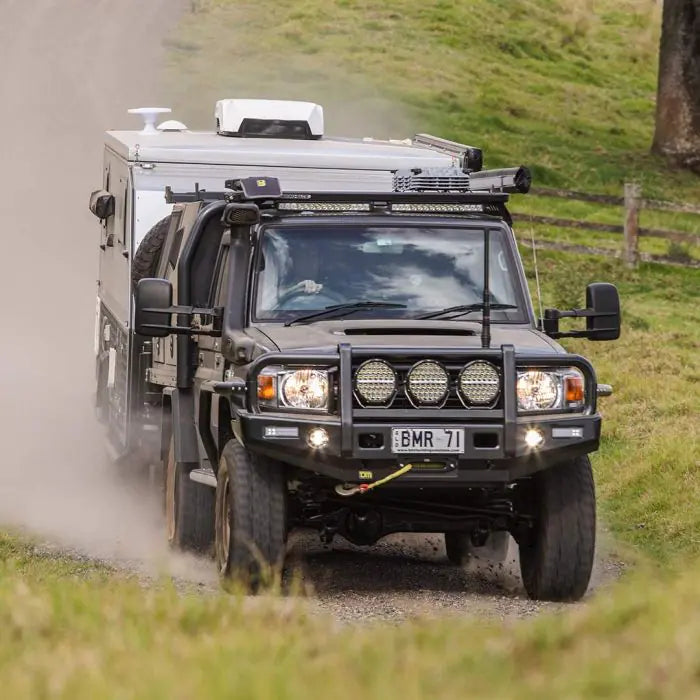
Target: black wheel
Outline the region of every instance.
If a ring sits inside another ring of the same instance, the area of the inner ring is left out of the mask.
[[[483,546],[475,546],[471,539],[471,533],[451,532],[445,533],[445,544],[447,556],[451,563],[457,566],[465,566],[472,557],[497,562],[503,562],[507,554],[509,539],[509,532],[490,532]]]
[[[540,472],[533,480],[532,498],[535,517],[534,528],[528,541],[520,543],[520,561],[522,578],[527,594],[532,600],[573,601],[580,599],[586,592],[593,567],[596,531],[596,513],[594,483],[590,460],[585,456]]]
[[[171,216],[167,216],[155,224],[149,231],[141,242],[133,259],[132,264],[132,287],[134,290],[141,279],[152,277],[156,275],[162,249],[167,236],[171,220]]]
[[[250,453],[234,440],[230,440],[222,452],[217,480],[215,530],[215,547],[217,564],[223,578],[234,579],[253,591],[283,565],[285,551],[287,528],[286,497],[286,482],[284,468],[281,463]]]
[[[166,531],[168,541],[172,546],[197,552],[206,552],[210,547],[214,538],[214,489],[209,486],[194,482],[190,479],[188,466],[175,461],[174,445],[171,439],[165,471],[164,488]]]

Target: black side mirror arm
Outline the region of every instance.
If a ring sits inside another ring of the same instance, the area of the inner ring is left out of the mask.
[[[540,326],[546,334],[554,339],[569,337],[582,337],[587,338],[591,336],[591,331],[587,330],[559,331],[559,320],[563,318],[596,318],[613,317],[617,315],[615,312],[600,312],[593,309],[585,308],[587,309],[573,309],[564,311],[556,309],[545,309],[544,313],[544,317],[541,321]],[[614,328],[600,330],[615,330]]]
[[[563,311],[555,309],[546,309],[539,326],[541,330],[554,339],[568,337],[583,337],[594,341],[615,340],[620,336],[620,304],[618,291],[614,285],[607,283],[596,282],[588,285],[586,289],[586,308]],[[560,318],[586,318],[586,330],[559,331],[559,322]]]
[[[144,308],[140,311],[147,313],[155,313],[171,315],[175,314],[188,316],[192,318],[197,315],[204,316],[208,316],[212,318],[212,327],[211,329],[194,326],[181,326],[166,324],[157,324],[147,323],[139,325],[139,332],[146,335],[148,331],[156,330],[162,332],[167,330],[167,334],[188,335],[203,335],[217,337],[222,336],[221,326],[221,322],[223,315],[223,309],[219,307],[215,308],[201,308],[189,306],[172,306],[161,308]]]

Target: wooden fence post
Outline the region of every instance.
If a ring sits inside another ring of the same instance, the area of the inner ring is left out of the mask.
[[[638,263],[639,212],[641,207],[641,186],[637,183],[625,183],[624,188],[624,206],[625,210],[624,221],[624,237],[623,260],[626,266],[630,268],[636,268]]]

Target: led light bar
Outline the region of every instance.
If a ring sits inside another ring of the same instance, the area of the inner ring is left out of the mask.
[[[340,202],[315,202],[280,202],[277,206],[279,210],[294,211],[338,211],[343,212],[347,211],[366,212],[371,211],[371,204],[368,202],[361,203],[357,202],[354,203],[350,202],[346,203]]]
[[[480,204],[438,203],[393,203],[388,206],[383,207],[384,210],[388,209],[396,213],[457,213],[484,212],[484,206]],[[281,211],[316,212],[368,212],[373,210],[374,206],[372,202],[356,203],[330,202],[280,202],[276,207]]]
[[[396,212],[427,213],[453,213],[476,212],[484,212],[484,207],[480,204],[457,204],[435,203],[427,203],[423,204],[417,203],[395,203],[391,205],[391,211]]]

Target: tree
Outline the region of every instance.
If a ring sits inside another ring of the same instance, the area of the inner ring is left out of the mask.
[[[652,151],[670,158],[674,163],[700,173],[700,0],[664,0],[659,65],[656,120],[656,126]]]

